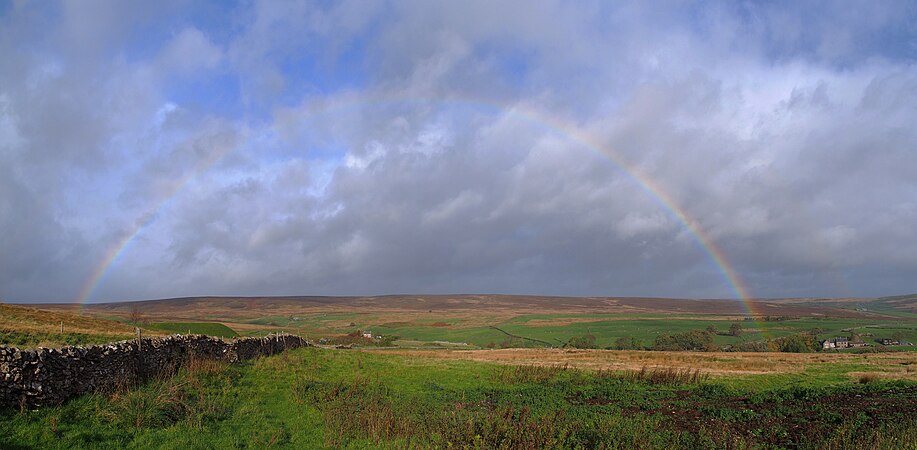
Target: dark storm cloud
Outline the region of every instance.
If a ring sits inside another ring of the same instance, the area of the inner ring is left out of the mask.
[[[378,294],[392,292],[492,292],[594,295],[727,296],[736,295],[704,249],[668,207],[640,184],[639,176],[672,199],[719,248],[756,295],[874,295],[917,290],[917,153],[917,82],[914,7],[905,2],[846,4],[571,3],[549,2],[394,2],[388,5],[255,2],[236,6],[189,4],[176,9],[132,2],[13,4],[0,17],[0,227],[0,298],[21,301],[72,301],[111,254],[117,256],[90,297],[91,301],[203,294]]]

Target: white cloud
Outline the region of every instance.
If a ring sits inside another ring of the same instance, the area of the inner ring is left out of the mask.
[[[723,296],[732,294],[714,265],[665,204],[625,171],[634,166],[709,235],[758,295],[835,295],[838,270],[852,274],[843,295],[913,290],[917,265],[914,223],[917,74],[913,62],[913,10],[898,2],[818,8],[805,4],[776,7],[754,4],[682,5],[540,2],[395,3],[389,7],[357,1],[324,5],[259,1],[222,12],[221,21],[149,6],[137,13],[115,3],[18,4],[0,22],[0,221],[10,239],[0,240],[0,296],[24,300],[69,300],[108,252],[141,217],[156,217],[127,248],[94,300],[205,293],[276,294],[472,291],[623,295]],[[585,147],[575,135],[581,130],[625,168]],[[181,97],[187,89],[194,96],[217,95],[211,105]]]
[[[221,61],[223,57],[221,49],[210,41],[204,33],[193,27],[184,29],[172,38],[170,42],[164,47],[159,57],[161,65],[167,70],[173,70],[185,75],[193,73],[198,70],[215,68]]]

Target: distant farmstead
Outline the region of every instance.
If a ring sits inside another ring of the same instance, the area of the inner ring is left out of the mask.
[[[883,338],[878,340],[882,345],[901,346],[911,346],[915,344],[907,341],[889,338]]]
[[[837,337],[821,341],[821,349],[857,348],[866,347],[869,345],[860,339],[852,340],[845,337]]]

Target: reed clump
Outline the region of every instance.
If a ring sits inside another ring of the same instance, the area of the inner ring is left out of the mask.
[[[709,378],[709,374],[697,369],[691,369],[687,368],[683,369],[667,367],[657,367],[653,368],[644,366],[639,370],[615,371],[599,370],[599,377],[615,378],[626,381],[637,382],[645,382],[651,384],[669,385],[692,384],[696,384],[706,382]]]

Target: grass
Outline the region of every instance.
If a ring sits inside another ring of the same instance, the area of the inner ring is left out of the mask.
[[[796,387],[796,380],[772,375],[746,375],[747,383],[734,383],[733,377],[706,376],[703,371],[646,367],[641,370],[589,371],[562,364],[542,366],[530,364],[511,366],[472,361],[423,358],[378,352],[300,349],[234,366],[202,362],[183,368],[177,376],[106,394],[92,394],[59,407],[24,412],[0,411],[0,448],[599,448],[742,448],[765,447],[835,448],[912,448],[917,441],[917,422],[910,412],[917,408],[917,383],[880,378],[866,383],[832,375],[850,367],[834,368],[835,362],[824,362],[809,377],[819,382]]]
[[[359,330],[370,330],[374,333],[399,337],[402,345],[411,345],[442,341],[467,344],[481,348],[509,343],[506,335],[492,327],[497,327],[512,334],[561,346],[573,337],[590,334],[596,336],[596,345],[600,348],[613,347],[617,338],[633,338],[645,345],[650,345],[660,333],[680,333],[714,327],[718,332],[713,341],[718,346],[734,345],[745,342],[777,338],[819,329],[818,338],[823,339],[839,336],[848,336],[853,332],[872,335],[863,338],[869,342],[898,333],[905,340],[917,343],[917,320],[905,317],[892,317],[880,319],[819,318],[811,317],[768,322],[744,320],[740,317],[695,314],[691,315],[561,314],[505,314],[489,316],[470,316],[462,312],[429,314],[416,312],[397,315],[386,312],[368,312],[364,313],[318,313],[289,316],[272,316],[245,321],[246,327],[261,326],[266,330],[282,329],[316,338],[344,334]],[[731,336],[726,332],[732,323],[739,323],[744,331],[738,336]],[[545,346],[536,342],[523,340],[511,344],[522,347]],[[917,346],[898,348],[917,351]]]
[[[207,322],[161,322],[145,324],[145,327],[151,328],[156,330],[165,331],[173,333],[180,333],[201,334],[219,337],[224,337],[228,338],[239,336],[233,329],[221,323]]]
[[[861,306],[870,308],[868,313],[895,314],[891,316],[848,318],[806,316],[771,322],[745,321],[742,315],[724,315],[709,313],[646,310],[636,314],[627,310],[589,313],[575,309],[566,312],[548,309],[549,313],[531,314],[539,310],[520,304],[518,309],[499,308],[499,303],[485,302],[477,309],[467,305],[453,309],[399,309],[404,301],[390,306],[381,300],[375,309],[352,306],[343,309],[335,304],[308,307],[280,302],[262,304],[252,299],[216,299],[200,305],[190,304],[178,309],[158,309],[154,306],[143,312],[148,320],[163,323],[177,323],[192,320],[225,323],[238,334],[255,335],[284,331],[299,334],[315,339],[343,335],[358,330],[369,330],[376,334],[399,337],[394,345],[423,346],[446,342],[481,348],[509,346],[536,347],[550,345],[561,346],[575,336],[594,335],[597,348],[612,348],[618,338],[632,338],[647,347],[662,333],[682,333],[711,327],[718,331],[713,343],[720,347],[777,338],[819,330],[817,337],[821,339],[860,333],[868,343],[884,337],[897,337],[917,344],[917,315],[900,308],[903,302],[911,301],[911,295],[863,303],[815,303],[811,306],[832,305],[849,309]],[[94,307],[89,312],[126,319],[129,310]],[[731,336],[727,331],[732,323],[739,323],[745,331],[738,336]],[[529,340],[512,340],[494,327]],[[188,332],[188,325],[182,325],[166,330],[170,332]],[[44,320],[46,334],[57,322]],[[917,346],[901,346],[898,350],[917,351]],[[0,310],[0,329],[4,329],[2,315]],[[66,332],[84,332],[75,328]],[[23,331],[14,326],[7,330]],[[44,311],[48,316],[59,313]]]
[[[0,344],[22,348],[39,347],[57,347],[67,345],[80,345],[99,344],[114,341],[134,338],[134,327],[119,322],[63,312],[40,310],[23,306],[0,303]],[[150,334],[161,334],[154,331]]]
[[[21,348],[38,347],[57,347],[69,345],[86,345],[101,344],[119,340],[124,340],[132,338],[134,334],[99,334],[77,333],[66,333],[20,332],[16,331],[0,330],[0,344],[8,346]]]

